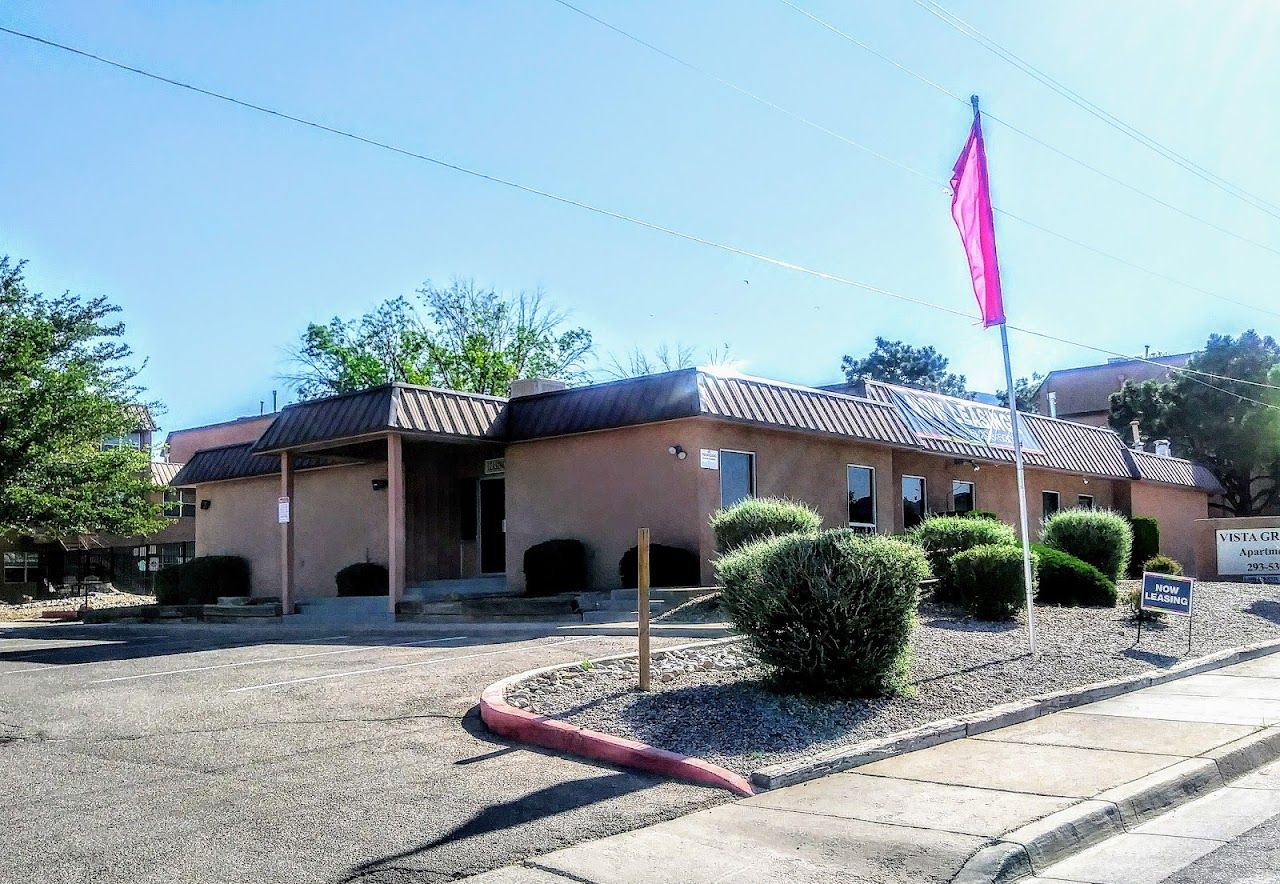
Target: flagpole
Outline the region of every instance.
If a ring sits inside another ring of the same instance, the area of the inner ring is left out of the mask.
[[[999,323],[1006,382],[1006,392],[1011,424],[1011,431],[1014,447],[1023,556],[1024,588],[1026,603],[1029,650],[1033,656],[1037,654],[1036,625],[1030,546],[1029,521],[1027,509],[1024,459],[1021,441],[1020,426],[1011,362],[1006,322],[1003,313],[1003,303],[1001,300],[1001,319]],[[980,118],[979,97],[972,94],[971,101],[976,125]]]
[[[1023,453],[1020,435],[1019,420],[1017,409],[1006,323],[1002,322],[1000,328],[1006,383],[1006,387],[1014,447],[1017,480],[1023,555],[1024,588],[1026,597],[1027,623],[1030,654],[1037,655],[1036,627],[1030,549],[1030,543]]]

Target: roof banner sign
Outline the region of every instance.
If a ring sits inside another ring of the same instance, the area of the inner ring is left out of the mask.
[[[1005,408],[912,389],[888,386],[893,403],[900,411],[916,435],[974,445],[1012,449],[1014,445],[1009,411]],[[1023,451],[1043,452],[1026,419],[1019,413],[1019,431]]]

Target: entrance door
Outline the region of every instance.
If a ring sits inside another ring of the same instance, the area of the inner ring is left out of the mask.
[[[505,573],[505,480],[501,478],[486,478],[479,481],[479,531],[481,572],[487,574]]]

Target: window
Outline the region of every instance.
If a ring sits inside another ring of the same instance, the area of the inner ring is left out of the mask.
[[[43,570],[38,552],[25,552],[18,551],[3,553],[3,582],[8,583],[35,583],[43,579]]]
[[[876,531],[875,474],[874,468],[858,465],[847,465],[847,480],[849,503],[849,526],[870,531]]]
[[[1091,510],[1095,509],[1095,498],[1093,495],[1083,494],[1079,494],[1077,498],[1077,508]]]
[[[952,510],[957,513],[973,512],[976,508],[976,487],[974,482],[970,481],[952,480]]]
[[[135,432],[122,436],[111,437],[103,440],[101,447],[105,450],[120,448],[125,447],[139,450],[143,450],[142,437],[141,432]]]
[[[163,515],[167,518],[194,517],[196,513],[196,492],[194,488],[167,488],[164,492],[164,506]]]
[[[1042,491],[1042,516],[1046,518],[1055,513],[1060,509],[1060,497],[1058,492],[1054,491]]]
[[[902,480],[903,530],[909,530],[923,521],[927,513],[926,481],[924,477],[904,475]]]
[[[194,557],[194,543],[190,542],[160,544],[159,567],[162,568],[182,564]]]
[[[729,507],[755,495],[755,453],[729,450],[721,450],[719,459],[720,463],[720,475],[721,507]]]

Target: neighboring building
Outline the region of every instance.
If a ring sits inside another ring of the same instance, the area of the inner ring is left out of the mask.
[[[1160,355],[1142,359],[1114,358],[1105,363],[1051,371],[1042,381],[1036,396],[1038,412],[1043,415],[1056,414],[1057,418],[1100,427],[1107,427],[1110,413],[1110,395],[1120,391],[1126,381],[1140,383],[1149,380],[1164,381],[1168,379],[1171,368],[1185,368],[1194,352],[1170,355]]]
[[[826,525],[896,534],[929,512],[987,509],[1016,524],[1017,496],[1007,409],[868,381],[856,396],[760,379],[689,369],[570,389],[548,381],[517,381],[510,400],[399,383],[285,407],[253,444],[239,443],[196,452],[173,481],[197,489],[196,545],[198,554],[237,554],[251,560],[254,595],[298,598],[334,595],[334,573],[350,563],[368,560],[389,565],[393,604],[408,587],[439,579],[501,574],[512,588],[523,587],[522,558],[529,546],[553,538],[578,538],[589,550],[590,583],[600,589],[619,585],[618,562],[643,525],[656,541],[697,551],[704,583],[713,580],[714,541],[707,519],[720,506],[754,495],[802,499],[820,512]],[[1207,517],[1207,497],[1217,486],[1206,470],[1188,461],[1130,451],[1112,431],[1030,414],[1021,416],[1032,522],[1054,509],[1081,506],[1109,507],[1159,518],[1166,552],[1188,564],[1193,560],[1193,521]]]
[[[157,533],[145,536],[83,535],[54,538],[21,537],[3,543],[4,570],[0,578],[0,598],[11,601],[23,595],[40,593],[45,581],[57,585],[79,582],[91,576],[123,590],[147,591],[152,588],[155,571],[184,562],[195,556],[195,490],[170,484],[185,463],[184,458],[197,450],[230,441],[253,442],[275,416],[265,415],[169,433],[166,449],[169,458],[149,464],[152,481],[165,489],[156,495],[170,524]],[[128,435],[103,441],[104,447],[130,446],[151,453],[156,425],[147,407],[140,405],[133,408],[137,426]]]

